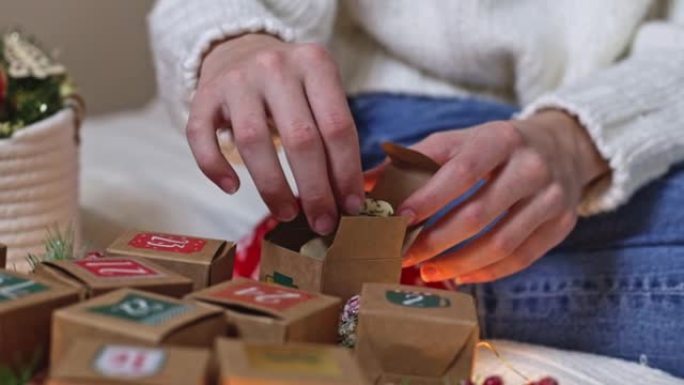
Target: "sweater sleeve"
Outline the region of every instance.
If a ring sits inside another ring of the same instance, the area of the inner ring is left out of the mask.
[[[191,97],[196,85],[202,58],[212,43],[250,32],[259,32],[268,33],[286,41],[318,42],[323,43],[328,41],[331,33],[337,6],[336,0],[205,0],[199,1],[176,0],[158,0],[148,17],[148,21],[153,57],[157,72],[157,78],[160,98],[164,101],[178,127],[184,127],[187,120]]]
[[[615,65],[592,75],[575,84],[557,90],[538,99],[525,108],[519,117],[524,118],[544,108],[560,108],[575,116],[587,130],[600,153],[609,162],[612,172],[588,188],[578,210],[584,216],[615,209],[627,201],[640,188],[668,171],[670,167],[684,159],[684,5],[681,1],[671,8],[670,20],[645,23],[638,31],[629,56]]]

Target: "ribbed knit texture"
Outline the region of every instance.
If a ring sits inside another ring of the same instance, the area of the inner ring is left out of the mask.
[[[80,237],[79,204],[79,152],[76,140],[76,127],[73,110],[66,109],[48,118],[33,124],[17,132],[12,138],[0,140],[0,242],[8,245],[8,267],[25,272],[29,267],[26,259],[27,253],[40,254],[44,252],[44,244],[50,230],[60,229],[63,233],[70,227],[74,230],[75,241],[77,245]]]
[[[314,41],[328,43],[338,62],[347,91],[351,94],[376,91],[438,96],[490,97],[519,104],[524,107],[523,118],[543,108],[562,108],[576,116],[589,132],[602,155],[609,160],[613,172],[591,186],[580,206],[581,213],[587,215],[614,209],[628,200],[640,187],[666,172],[671,165],[684,159],[684,11],[683,0],[674,1],[668,9],[655,9],[668,3],[649,0],[518,0],[514,2],[483,0],[444,1],[440,0],[354,0],[337,2],[332,0],[205,0],[198,2],[179,0],[160,0],[150,16],[150,28],[161,93],[180,126],[184,126],[202,58],[211,43],[247,32],[262,31],[289,41]],[[649,19],[649,14],[665,14],[662,20]]]

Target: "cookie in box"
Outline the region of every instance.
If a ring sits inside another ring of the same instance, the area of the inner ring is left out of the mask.
[[[382,147],[391,159],[369,196],[376,201],[369,215],[343,216],[333,236],[320,238],[308,227],[306,219],[301,216],[292,222],[280,224],[265,237],[262,245],[260,275],[260,280],[340,297],[345,301],[360,292],[363,284],[367,282],[388,283],[399,283],[403,252],[412,242],[420,230],[420,226],[409,227],[409,219],[398,215],[376,216],[375,212],[381,213],[386,212],[386,205],[396,208],[414,191],[426,183],[439,167],[434,161],[422,154],[396,145],[386,144]]]
[[[190,301],[183,301],[170,297],[132,289],[121,289],[59,310],[54,314],[52,328],[51,363],[56,363],[64,354],[73,340],[80,337],[112,340],[116,342],[139,343],[152,346],[163,345],[174,345],[194,347],[210,347],[217,336],[225,335],[226,327],[224,312],[218,308]]]
[[[191,294],[188,298],[222,307],[225,312],[231,335],[247,340],[270,342],[297,342],[335,343],[337,339],[337,326],[341,304],[339,298],[242,278],[237,278],[232,281],[217,285]]]
[[[114,256],[134,256],[151,260],[160,265],[179,274],[191,278],[194,284],[193,291],[229,280],[232,276],[235,251],[235,243],[221,240],[160,233],[131,230],[124,233],[107,248],[107,254]]]

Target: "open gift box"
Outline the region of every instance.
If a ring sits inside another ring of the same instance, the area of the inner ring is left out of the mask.
[[[310,291],[319,292],[339,297],[345,300],[360,292],[363,284],[367,282],[388,283],[399,283],[403,252],[415,238],[420,230],[420,226],[409,227],[409,220],[401,216],[393,215],[386,217],[364,216],[343,216],[335,233],[331,245],[321,257],[313,257],[299,252],[301,246],[317,236],[307,225],[305,218],[300,217],[291,222],[278,225],[263,241],[261,258],[260,279]],[[384,144],[383,148],[391,160],[378,180],[369,197],[387,202],[396,208],[412,193],[425,184],[439,167],[434,161],[422,154],[393,144]]]

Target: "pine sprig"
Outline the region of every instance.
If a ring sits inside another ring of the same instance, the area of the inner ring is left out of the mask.
[[[16,369],[12,369],[11,367],[4,365],[0,365],[0,385],[26,385],[30,383],[38,369],[43,356],[43,349],[38,349],[27,362],[17,365]]]
[[[57,227],[48,230],[48,234],[44,243],[45,245],[45,254],[39,255],[30,254],[25,258],[33,271],[39,263],[43,261],[52,261],[77,259],[78,257],[74,247],[74,232],[73,227],[70,225],[63,231]]]

